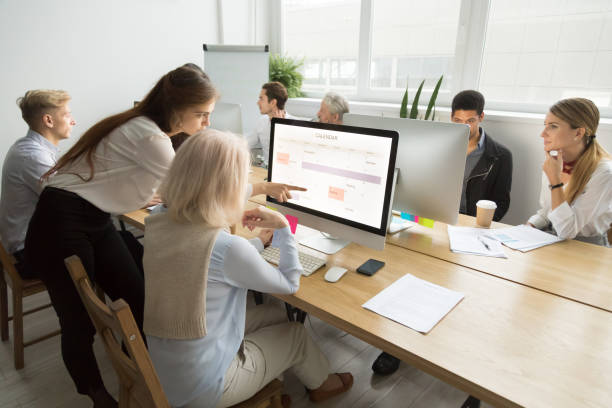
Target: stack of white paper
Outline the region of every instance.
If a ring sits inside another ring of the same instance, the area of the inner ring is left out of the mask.
[[[500,241],[489,238],[485,234],[486,231],[481,228],[459,227],[448,225],[448,232],[451,252],[486,256],[507,258]]]
[[[456,292],[417,278],[410,274],[406,274],[365,303],[363,307],[422,333],[427,333],[453,308],[463,299],[464,294]]]
[[[563,240],[556,236],[526,225],[520,225],[512,227],[489,230],[487,233],[488,236],[499,241],[510,248],[519,250],[523,252],[558,242]]]

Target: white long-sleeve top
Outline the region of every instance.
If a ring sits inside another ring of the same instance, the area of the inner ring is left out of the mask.
[[[81,177],[88,179],[90,171],[87,162],[83,159],[61,170],[61,173],[50,178],[46,185],[73,192],[102,210],[114,214],[121,214],[141,208],[150,201],[169,168],[174,157],[174,151],[169,137],[150,119],[142,115],[128,121],[110,132],[97,147],[93,157],[95,174],[91,181],[84,181]]]
[[[606,234],[612,223],[612,160],[601,160],[581,194],[569,205],[566,201],[551,211],[551,195],[548,178],[543,173],[540,197],[540,209],[527,221],[539,229],[543,229],[551,225],[559,238],[568,239],[576,238],[589,242],[603,245],[607,242]]]
[[[267,293],[289,294],[297,291],[302,271],[294,238],[288,226],[274,232],[273,245],[280,248],[280,261],[278,269],[267,263],[258,253],[264,248],[258,237],[249,241],[221,230],[214,244],[208,269],[208,280],[206,292],[206,319],[207,335],[201,338],[190,340],[178,340],[147,336],[149,352],[163,388],[172,406],[181,407],[197,397],[200,401],[205,400],[211,402],[206,406],[215,407],[223,392],[224,376],[227,369],[239,350],[244,335],[247,288]]]

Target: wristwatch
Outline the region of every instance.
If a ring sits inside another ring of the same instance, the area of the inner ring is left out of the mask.
[[[550,184],[548,185],[550,186],[548,186],[550,190],[552,190],[556,188],[563,187],[564,185],[564,183],[559,183],[554,185]]]

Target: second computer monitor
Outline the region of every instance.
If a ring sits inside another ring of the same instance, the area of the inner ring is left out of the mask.
[[[343,121],[345,125],[368,127],[379,129],[396,130],[399,134],[399,142],[396,163],[399,173],[392,206],[394,210],[451,224],[457,223],[462,189],[469,133],[469,129],[466,125],[398,118],[389,118],[352,114],[345,114]]]
[[[271,182],[283,183],[308,188],[305,192],[291,192],[293,198],[283,204],[270,197],[266,199],[282,212],[298,217],[299,223],[376,249],[384,248],[385,237],[392,190],[398,136],[397,132],[274,118],[272,122],[268,175]]]

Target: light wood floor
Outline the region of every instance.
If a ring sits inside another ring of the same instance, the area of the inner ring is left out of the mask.
[[[380,351],[373,347],[313,317],[309,317],[305,325],[330,361],[332,372],[351,371],[356,381],[348,393],[321,404],[310,403],[303,387],[290,371],[285,374],[285,390],[292,398],[292,407],[336,407],[451,408],[459,408],[468,395],[403,362],[397,372],[387,377],[373,376],[370,366]],[[59,336],[26,348],[25,355],[25,368],[18,371],[14,370],[12,348],[12,326],[9,341],[0,344],[0,408],[33,407],[91,407],[90,399],[78,395],[61,359]],[[58,327],[57,319],[52,308],[26,317],[24,324],[26,338],[44,333]],[[96,342],[95,349],[106,386],[113,395],[117,396],[117,383],[112,367],[106,357],[101,343]],[[49,299],[45,293],[26,298],[25,308],[44,304]]]

